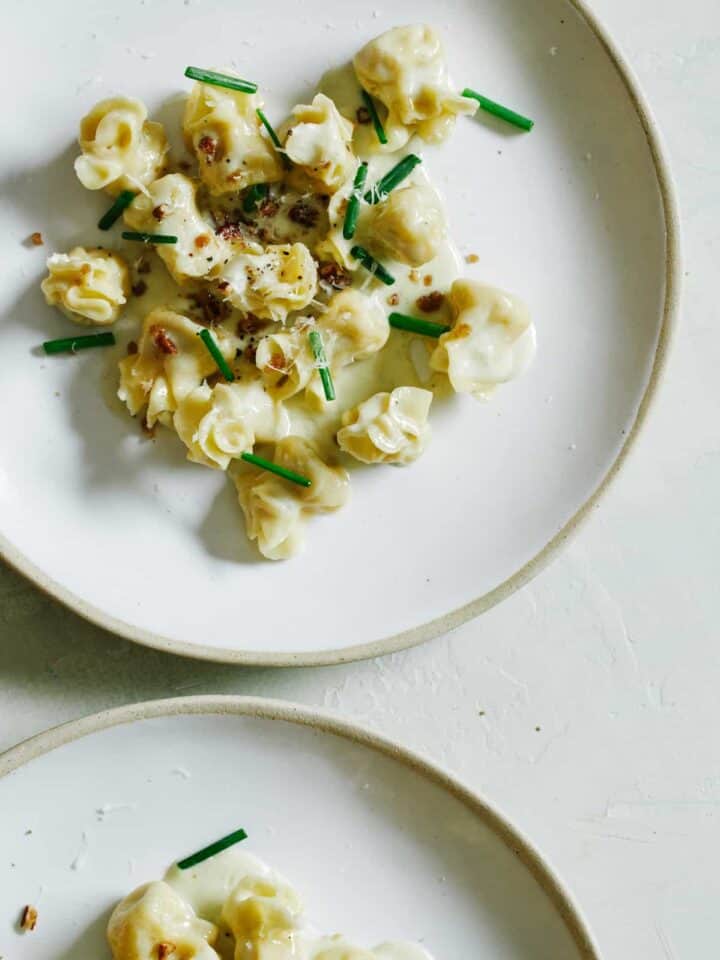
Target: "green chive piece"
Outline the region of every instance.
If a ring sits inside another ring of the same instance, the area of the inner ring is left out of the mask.
[[[185,870],[194,866],[236,844],[247,838],[246,830],[240,829],[218,840],[188,857],[182,860],[178,861],[177,865],[180,869]]]
[[[123,231],[121,235],[124,240],[136,241],[145,243],[166,244],[176,244],[178,241],[178,237],[173,235],[156,234],[145,232]]]
[[[255,184],[248,189],[243,200],[243,210],[248,213],[253,212],[257,209],[259,203],[268,196],[269,189],[267,184]]]
[[[462,93],[463,97],[476,100],[480,105],[483,110],[523,130],[528,132],[532,130],[534,126],[534,121],[476,92],[469,88],[465,88]]]
[[[199,335],[226,381],[233,382],[235,378],[234,374],[221,352],[211,333],[208,329],[203,329]]]
[[[395,312],[393,312],[389,315],[388,322],[392,327],[430,337],[438,338],[443,334],[449,332],[451,327],[445,324],[427,320]]]
[[[360,207],[360,201],[361,193],[366,181],[368,170],[368,162],[362,162],[359,166],[356,173],[354,181],[353,190],[349,198],[343,225],[343,237],[347,240],[352,239],[355,233]]]
[[[309,339],[314,356],[318,366],[318,370],[322,383],[326,400],[331,401],[335,400],[336,396],[334,386],[328,364],[321,335],[318,331],[314,330],[309,333]]]
[[[422,162],[421,158],[414,154],[408,154],[365,194],[365,200],[370,204],[376,204],[384,200],[392,190],[408,177],[415,167]]]
[[[111,332],[102,332],[104,333],[89,335],[84,335],[47,341],[42,344],[44,350],[46,354],[51,355],[66,352],[70,352],[74,353],[79,350],[103,346],[110,346],[115,345],[116,341],[114,334]]]
[[[256,108],[256,114],[265,128],[273,144],[278,151],[282,151],[282,145],[277,134],[264,113],[260,108]]]
[[[386,268],[373,257],[369,253],[365,248],[356,245],[352,247],[350,253],[354,258],[359,260],[363,267],[373,274],[383,283],[388,286],[395,284],[395,278],[388,272]]]
[[[183,74],[188,78],[212,85],[222,87],[249,94],[253,94],[257,92],[258,87],[256,83],[220,73],[195,67],[188,66]]]
[[[104,231],[109,230],[120,217],[125,209],[131,204],[136,195],[134,192],[126,190],[120,193],[106,213],[102,216],[97,225],[99,229]]]
[[[372,120],[377,137],[380,143],[384,145],[388,144],[388,139],[382,123],[379,116],[373,99],[369,93],[363,88],[361,91],[363,101],[369,113]]]
[[[243,453],[240,458],[247,462],[296,484],[308,488],[313,484],[311,480],[288,469],[266,460],[251,453]]]

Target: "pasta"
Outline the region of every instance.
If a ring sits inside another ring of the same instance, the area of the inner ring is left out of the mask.
[[[387,942],[368,950],[358,947],[340,934],[321,936],[305,920],[301,898],[287,881],[256,858],[236,849],[229,849],[204,861],[189,870],[170,868],[164,880],[146,884],[127,896],[113,911],[106,929],[114,960],[221,960],[330,960],[433,960],[419,945],[406,942]]]
[[[335,192],[353,177],[357,162],[352,149],[353,125],[341,116],[332,100],[320,92],[310,105],[302,104],[295,106],[291,120],[284,131],[284,148],[289,159],[303,171],[311,182],[331,193]]]
[[[186,104],[183,126],[186,141],[197,157],[200,177],[213,195],[233,194],[253,184],[277,182],[282,178],[283,168],[279,157],[272,144],[261,134],[261,126],[255,110],[262,105],[259,97],[196,81]]]
[[[469,393],[480,399],[486,399],[497,385],[512,380],[524,371],[532,359],[535,348],[535,334],[527,309],[523,303],[511,295],[481,283],[465,280],[455,280],[449,298],[455,317],[453,328],[441,336],[430,360],[433,369],[447,374],[455,392]]]
[[[290,312],[304,309],[312,301],[317,289],[317,267],[307,247],[301,243],[295,243],[256,248],[237,255],[224,267],[220,287],[225,298],[236,308],[246,313],[251,313],[260,318],[280,322],[284,321]]]
[[[157,252],[163,260],[174,279],[181,284],[188,281],[217,275],[230,255],[228,246],[216,236],[213,228],[202,216],[196,202],[197,183],[180,173],[173,173],[161,178],[150,185],[146,194],[137,197],[123,214],[126,222],[133,230],[174,235],[178,238],[176,243],[157,245]]]
[[[333,461],[339,450],[347,464],[410,464],[422,454],[431,436],[429,417],[433,396],[454,391],[482,398],[526,369],[535,350],[535,330],[521,301],[487,285],[459,278],[459,260],[451,242],[443,206],[420,155],[405,146],[414,135],[434,144],[447,138],[459,115],[475,113],[477,102],[459,95],[450,81],[442,41],[431,25],[397,26],[363,45],[352,62],[326,72],[315,95],[294,106],[276,131],[258,117],[261,97],[227,88],[224,77],[195,67],[188,72],[207,79],[194,83],[185,102],[182,130],[191,161],[170,155],[163,126],[149,121],[143,103],[121,95],[101,101],[81,120],[76,174],[85,186],[118,198],[99,222],[112,246],[112,225],[121,216],[130,229],[121,238],[143,253],[133,261],[109,250],[82,246],[50,256],[41,286],[45,299],[77,323],[104,327],[123,317],[114,334],[82,339],[81,346],[108,346],[128,335],[127,352],[119,361],[118,397],[148,431],[160,424],[174,431],[192,463],[226,472],[235,486],[248,537],[268,560],[288,559],[301,551],[311,516],[343,507],[349,496],[349,475]],[[227,920],[237,939],[236,960],[282,960],[294,951],[294,915],[279,923],[284,887],[267,892],[238,888],[227,901]],[[364,960],[385,956],[381,950],[357,951],[341,939],[327,938],[313,960]],[[272,948],[249,932],[250,921],[282,932]],[[43,344],[50,355],[76,346],[77,336]],[[153,888],[136,909],[164,893]],[[152,270],[155,253],[166,269]],[[149,307],[138,316],[139,296]],[[220,924],[220,906],[210,919]]]
[[[445,218],[436,192],[424,184],[412,184],[406,187],[393,191],[384,202],[374,207],[370,229],[376,244],[380,250],[396,260],[414,267],[422,266],[436,257],[446,237]]]
[[[452,130],[457,115],[475,113],[477,104],[457,94],[450,84],[442,43],[434,29],[426,25],[412,25],[393,28],[365,45],[355,57],[353,62],[357,77],[362,87],[384,104],[388,111],[385,127],[389,142],[389,149],[399,149],[415,133],[428,142],[439,142],[447,138]]]
[[[252,449],[255,442],[271,442],[286,436],[289,431],[289,419],[287,414],[263,388],[260,379],[225,384],[220,383],[213,387],[203,384],[187,394],[179,401],[173,419],[173,425],[178,435],[188,448],[188,460],[208,466],[226,470],[231,460]]]
[[[250,470],[236,474],[234,478],[241,507],[245,515],[247,536],[257,542],[260,551],[267,559],[286,559],[300,551],[304,543],[303,529],[306,518],[316,513],[335,511],[344,505],[348,498],[348,475],[342,468],[329,466],[322,461],[311,444],[301,438],[289,436],[275,446],[274,463],[310,479],[310,488],[295,486],[259,470]]]
[[[48,275],[40,284],[47,304],[57,306],[68,317],[78,323],[86,325],[105,326],[115,322],[127,300],[130,290],[129,272],[125,261],[118,255],[105,250],[78,246],[74,248],[67,254],[54,253],[47,261]]]
[[[75,160],[75,171],[81,183],[90,190],[104,190],[113,196],[124,190],[141,191],[163,172],[168,145],[162,124],[147,121],[147,109],[139,100],[123,97],[115,97],[98,102],[81,121],[79,139],[82,155]]]
[[[430,428],[427,419],[433,396],[430,391],[412,387],[398,387],[390,393],[378,393],[363,403],[343,415],[343,428],[336,434],[339,447],[363,463],[388,463],[405,465],[417,459],[424,450],[430,435]]]
[[[215,925],[196,916],[189,904],[169,885],[162,881],[155,881],[140,887],[128,896],[115,907],[108,923],[107,936],[114,960],[158,960],[160,944],[172,945],[173,951],[187,960],[218,960],[218,955],[212,946],[217,939],[218,931]]]
[[[179,403],[207,377],[218,369],[199,336],[202,326],[167,307],[160,307],[149,313],[145,319],[137,350],[120,361],[120,384],[117,395],[127,406],[130,414],[134,416],[146,407],[146,425],[151,428],[159,421],[167,426],[172,424],[171,414],[175,412]],[[231,361],[235,352],[234,346],[226,339],[216,334],[218,345],[226,360]]]

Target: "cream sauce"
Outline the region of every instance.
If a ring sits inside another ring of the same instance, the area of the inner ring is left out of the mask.
[[[287,886],[287,881],[255,856],[236,849],[229,849],[187,870],[180,870],[175,864],[165,875],[164,880],[189,903],[197,915],[219,927],[219,935],[214,948],[224,960],[232,960],[234,953],[234,940],[222,918],[222,910],[227,899],[247,875],[265,878],[282,886]],[[357,947],[340,935],[322,936],[302,920],[293,929],[287,953],[272,954],[282,960],[287,956],[287,960],[432,960],[430,954],[419,945],[408,942],[386,942],[370,950]]]

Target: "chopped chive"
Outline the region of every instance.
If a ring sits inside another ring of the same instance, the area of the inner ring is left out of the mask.
[[[450,331],[451,327],[445,324],[427,320],[395,312],[392,312],[389,316],[388,321],[391,326],[397,329],[408,331],[422,335],[436,338]]]
[[[389,193],[405,179],[409,176],[413,169],[423,161],[415,154],[408,154],[376,183],[365,195],[365,200],[370,204],[376,204],[385,199]]]
[[[314,356],[318,366],[318,370],[322,383],[326,400],[331,401],[335,400],[336,396],[334,386],[328,364],[321,335],[318,331],[314,330],[309,333],[309,339]]]
[[[241,459],[260,468],[306,488],[312,485],[311,480],[288,469],[266,460],[251,453],[242,453]]]
[[[65,352],[70,352],[74,353],[79,350],[103,346],[113,346],[116,342],[115,335],[111,332],[102,332],[104,333],[89,335],[84,335],[47,341],[42,344],[45,353],[49,355]]]
[[[190,868],[219,853],[241,841],[247,838],[247,834],[242,828],[218,840],[197,852],[182,860],[178,861],[177,865],[180,869],[185,870]]]
[[[136,241],[145,243],[166,244],[176,244],[178,241],[178,237],[173,235],[156,234],[145,232],[127,231],[123,231],[121,235],[124,240]]]
[[[364,161],[359,166],[356,173],[353,186],[353,190],[349,198],[345,215],[343,227],[343,237],[347,240],[351,240],[355,233],[360,207],[360,200],[361,192],[365,184],[368,171],[368,163]]]
[[[248,189],[243,200],[243,210],[246,212],[254,212],[257,208],[258,204],[268,196],[269,189],[267,184],[255,184]]]
[[[377,137],[380,143],[384,145],[388,144],[388,139],[373,99],[369,93],[363,88],[361,91],[363,101],[369,113],[372,120]]]
[[[133,191],[125,190],[118,195],[114,202],[98,222],[98,228],[105,231],[110,229],[120,217],[125,209],[131,204],[136,195]]]
[[[480,105],[483,110],[519,128],[529,132],[534,128],[534,121],[476,92],[469,88],[465,88],[461,96],[476,100]]]
[[[188,66],[185,71],[184,75],[189,78],[205,83],[238,91],[243,93],[252,94],[256,93],[258,88],[256,83],[220,73],[195,67]]]
[[[203,329],[199,335],[227,382],[232,382],[235,378],[233,373],[219,349],[212,335],[209,330]]]
[[[367,270],[373,274],[383,283],[389,286],[395,283],[395,278],[388,272],[386,268],[373,257],[369,253],[365,248],[356,245],[351,248],[351,255],[361,263]]]
[[[280,151],[283,149],[277,134],[264,113],[260,108],[256,108],[256,114],[265,128],[275,148]]]

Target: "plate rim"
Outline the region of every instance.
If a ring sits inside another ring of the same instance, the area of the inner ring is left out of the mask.
[[[527,584],[551,562],[578,531],[608,491],[634,448],[655,399],[666,368],[667,358],[679,314],[682,268],[679,216],[676,189],[662,136],[634,71],[608,30],[588,5],[588,0],[566,0],[594,33],[617,72],[630,98],[646,137],[657,179],[665,224],[665,288],[661,323],[650,375],[635,416],[620,450],[596,488],[574,514],[537,554],[505,580],[488,592],[449,612],[417,626],[379,639],[348,647],[317,651],[284,652],[231,649],[179,640],[130,624],[107,613],[52,579],[0,533],[0,559],[46,594],[89,622],[115,635],[146,647],[192,659],[223,663],[273,667],[334,665],[382,656],[415,646],[449,632],[490,609]]]
[[[560,917],[582,960],[602,960],[597,943],[580,908],[548,859],[506,815],[452,772],[423,754],[379,733],[328,710],[280,699],[235,695],[197,695],[139,702],[109,709],[51,727],[0,753],[0,781],[35,759],[80,739],[118,726],[163,717],[210,715],[246,717],[291,723],[340,737],[370,749],[397,762],[439,787],[459,801],[489,829],[519,860],[531,875]]]

